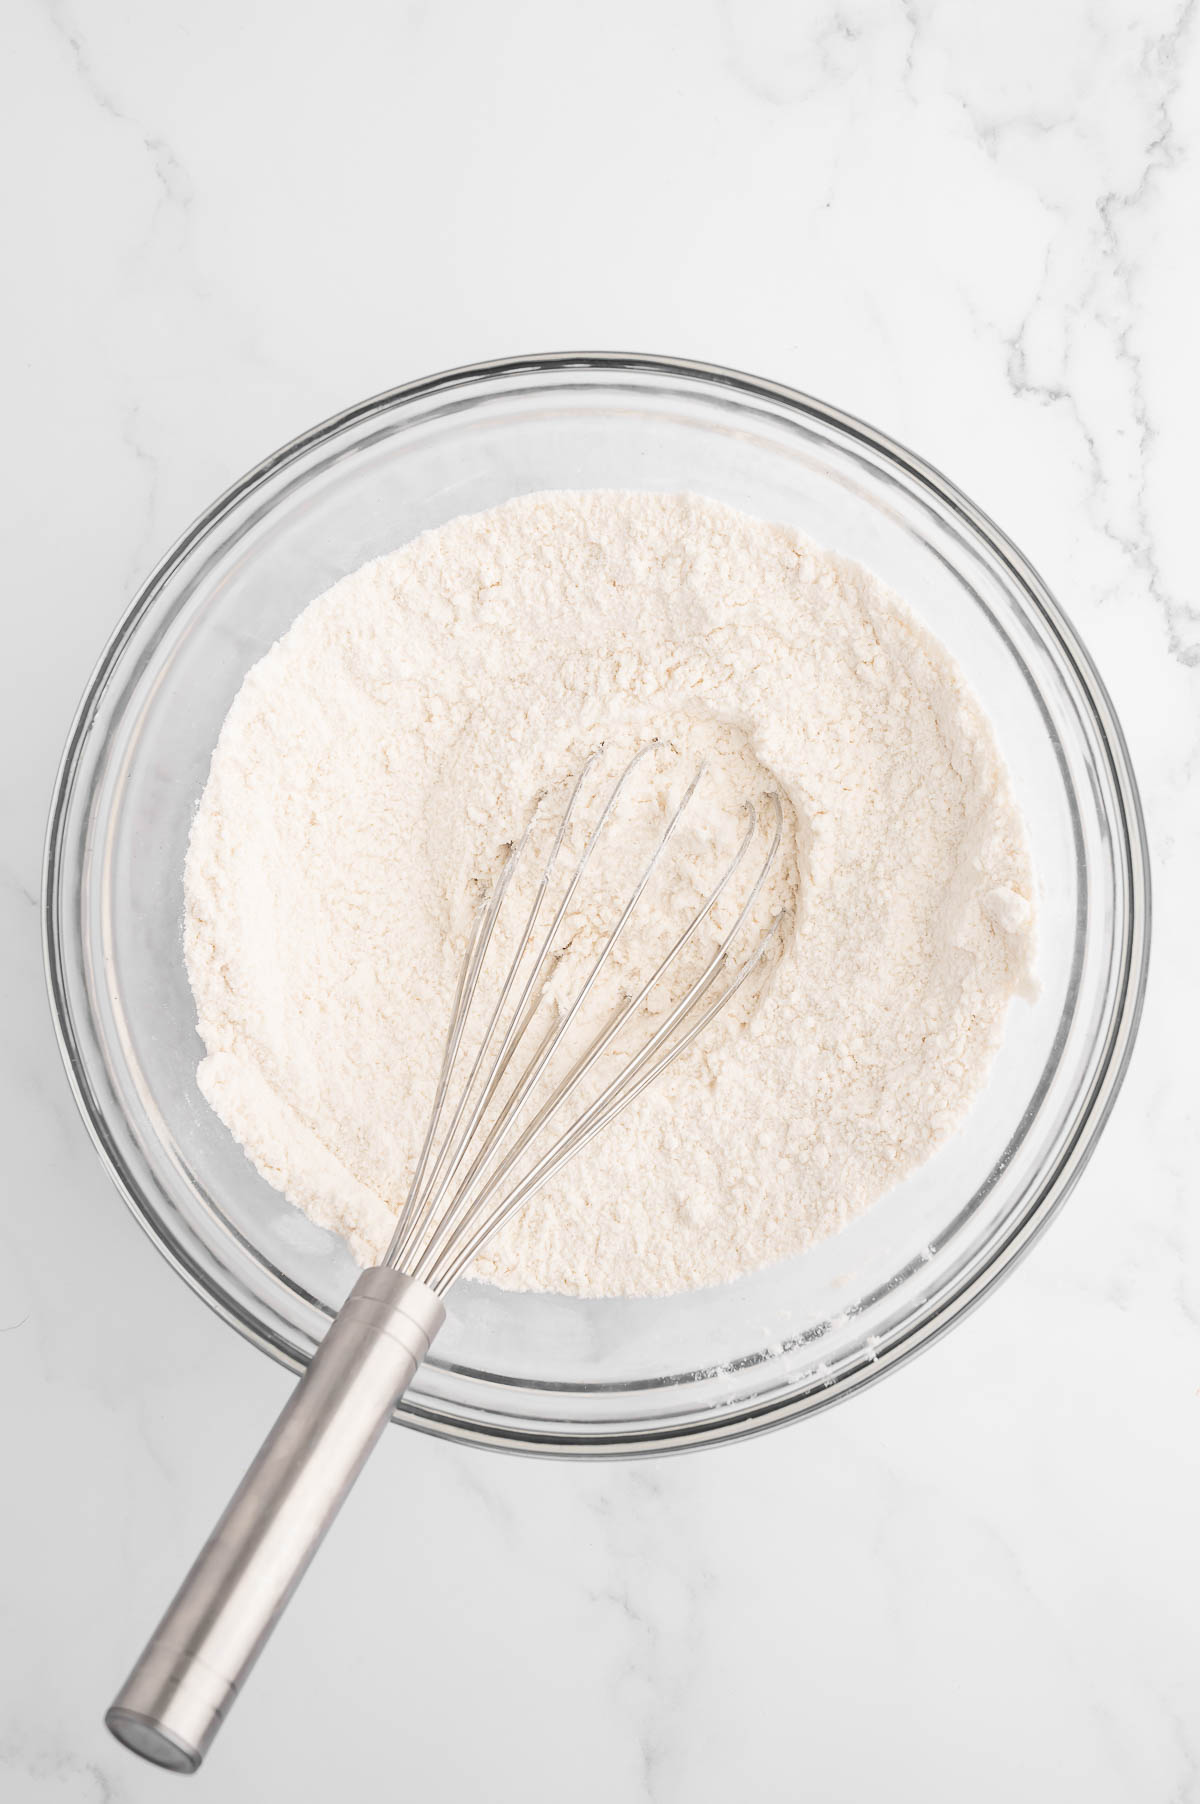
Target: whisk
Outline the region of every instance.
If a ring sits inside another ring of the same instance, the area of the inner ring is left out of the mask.
[[[777,935],[779,916],[746,951],[742,934],[780,847],[783,826],[779,797],[770,796],[767,846],[741,907],[677,1002],[657,1019],[648,1001],[712,915],[761,831],[753,806],[736,850],[650,975],[623,993],[577,1052],[570,1040],[706,772],[698,770],[659,836],[612,927],[567,1007],[551,995],[563,925],[623,792],[653,744],[636,754],[612,785],[555,906],[554,879],[597,752],[572,787],[511,956],[489,1008],[488,956],[538,818],[537,809],[476,912],[458,979],[432,1110],[406,1198],[382,1264],[363,1272],[105,1718],[112,1733],[135,1752],[175,1771],[195,1771],[301,1577],[445,1319],[443,1294],[508,1220],[692,1045],[766,957]]]

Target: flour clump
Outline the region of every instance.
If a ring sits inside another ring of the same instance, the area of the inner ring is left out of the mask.
[[[685,777],[703,761],[711,775],[695,847],[724,831],[740,796],[779,794],[785,837],[761,910],[786,925],[767,980],[574,1161],[481,1253],[471,1275],[510,1287],[584,1295],[657,1294],[719,1282],[801,1251],[847,1222],[928,1157],[961,1120],[986,1077],[1012,996],[1030,987],[1034,890],[1024,833],[989,726],[948,653],[871,573],[802,536],[692,495],[539,493],[448,524],[349,575],[311,604],[247,676],[223,727],[191,834],[185,876],[185,953],[204,1044],[199,1087],[266,1179],[371,1263],[385,1248],[421,1142],[478,879],[494,877],[540,791],[570,779],[600,744],[617,761],[655,740]],[[675,795],[664,774],[656,807]]]

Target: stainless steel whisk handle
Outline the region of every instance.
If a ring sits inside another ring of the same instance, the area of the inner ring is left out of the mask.
[[[364,1271],[324,1338],[312,1361],[106,1716],[108,1729],[125,1745],[160,1765],[182,1772],[196,1771],[239,1689],[446,1317],[440,1297],[423,1283],[386,1266]]]

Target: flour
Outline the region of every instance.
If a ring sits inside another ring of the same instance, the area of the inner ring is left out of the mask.
[[[1023,832],[989,728],[949,655],[869,572],[803,538],[697,497],[605,492],[532,495],[434,531],[335,584],[251,670],[226,719],[192,831],[186,869],[186,957],[205,1049],[199,1087],[266,1178],[369,1263],[383,1250],[421,1143],[477,879],[493,876],[547,784],[553,801],[601,741],[605,764],[657,739],[640,808],[651,831],[703,758],[709,770],[645,927],[675,932],[739,832],[738,802],[782,797],[785,840],[750,927],[778,918],[778,956],[710,1033],[508,1225],[477,1261],[472,1274],[504,1286],[584,1295],[655,1294],[718,1282],[804,1249],[844,1224],[930,1155],[960,1121],[986,1077],[1011,997],[1028,986],[1033,947],[1032,881]],[[573,926],[581,954],[611,918],[609,897],[594,895]]]

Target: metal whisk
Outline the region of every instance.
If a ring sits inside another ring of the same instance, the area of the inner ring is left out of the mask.
[[[504,1224],[693,1043],[746,982],[775,940],[778,918],[748,950],[737,945],[781,844],[783,812],[773,796],[768,845],[741,908],[683,994],[646,1036],[646,1002],[695,938],[747,857],[759,828],[753,807],[735,853],[649,976],[621,998],[575,1052],[569,1042],[705,773],[698,771],[659,837],[614,924],[568,1006],[560,1011],[549,993],[564,922],[623,792],[652,745],[633,758],[612,786],[556,906],[548,905],[557,869],[594,757],[573,786],[512,955],[474,1043],[472,1024],[501,917],[528,847],[537,811],[478,910],[460,972],[432,1111],[408,1193],[382,1264],[363,1272],[107,1715],[108,1728],[128,1747],[160,1765],[195,1772],[263,1645],[445,1319],[442,1295]],[[607,1057],[618,1068],[589,1098],[587,1084]]]

